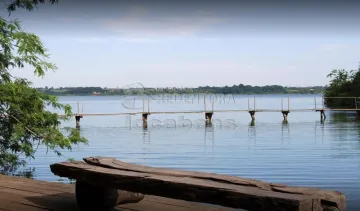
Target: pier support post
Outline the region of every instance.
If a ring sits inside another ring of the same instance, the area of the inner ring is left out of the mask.
[[[357,110],[357,117],[360,118],[360,110]]]
[[[285,121],[287,121],[288,113],[289,115],[290,111],[282,111],[283,119]]]
[[[325,111],[324,110],[320,110],[320,115],[321,121],[324,121],[326,118]]]
[[[251,111],[249,111],[249,113],[253,122],[255,119],[255,110]]]
[[[210,123],[212,118],[213,112],[205,112],[205,119],[208,124],[209,121]]]
[[[76,124],[76,128],[79,129],[80,127],[80,119],[84,116],[80,115],[75,115]]]
[[[143,128],[147,128],[147,120],[149,113],[144,113],[142,114]]]

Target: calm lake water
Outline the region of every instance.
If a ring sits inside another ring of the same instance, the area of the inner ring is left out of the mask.
[[[347,195],[349,210],[357,210],[356,200],[360,200],[360,124],[356,117],[356,113],[334,112],[327,112],[327,118],[324,122],[320,122],[320,114],[314,111],[289,113],[288,123],[283,123],[281,112],[268,112],[256,113],[255,124],[251,123],[250,115],[246,112],[218,112],[213,115],[213,127],[204,127],[204,113],[194,114],[155,114],[148,117],[148,129],[141,128],[141,115],[125,116],[101,116],[85,117],[81,119],[81,133],[90,141],[87,146],[75,146],[72,152],[63,152],[66,157],[80,159],[90,156],[110,156],[125,161],[158,167],[162,167],[201,171],[232,175],[291,185],[309,186],[342,191]],[[118,96],[92,96],[80,97],[73,96],[69,97],[60,97],[60,102],[71,104],[77,113],[77,100],[83,113],[103,113],[140,112],[150,107],[150,111],[177,111],[204,110],[204,101],[202,96],[178,97],[171,100],[160,97],[151,101],[150,106],[137,97],[134,105],[132,101],[133,97],[122,98]],[[289,101],[290,109],[314,108],[314,98],[316,98],[318,108],[322,107],[320,95],[303,95],[299,96],[283,95],[256,95],[256,109],[281,109],[281,100],[284,96],[283,106],[286,110]],[[51,173],[49,165],[56,162],[65,161],[65,157],[59,157],[51,153],[46,154],[46,149],[40,147],[36,155],[36,159],[29,162],[29,166],[35,168],[34,179],[56,181],[60,179]],[[254,108],[252,96],[216,96],[216,101],[211,104],[210,99],[206,99],[206,108],[216,110],[247,109],[249,105],[248,98],[250,97],[250,107]],[[75,120],[68,122],[63,126],[75,126]]]

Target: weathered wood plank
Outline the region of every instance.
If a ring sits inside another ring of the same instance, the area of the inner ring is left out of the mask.
[[[48,210],[55,210],[78,211],[77,205],[75,200],[74,193],[71,198],[63,197],[59,195],[34,194],[33,192],[29,192],[20,190],[18,186],[17,189],[0,189],[0,199],[5,200],[14,204],[20,204],[23,206],[35,207],[39,209]],[[16,211],[21,210],[28,210],[26,209],[15,209]]]
[[[49,209],[46,209],[34,206],[26,205],[18,203],[16,203],[0,198],[0,210],[15,211],[25,210],[28,211],[49,211]]]
[[[236,208],[240,208],[250,210],[265,210],[312,211],[322,210],[319,198],[312,196],[285,193],[266,190],[255,187],[236,185],[219,181],[202,178],[199,177],[195,178],[187,176],[177,176],[138,172],[136,171],[106,168],[87,164],[83,162],[65,162],[53,164],[50,167],[52,172],[56,175],[83,181],[105,187],[111,187],[129,191],[191,201],[216,204]]]
[[[0,183],[0,189],[5,189],[7,188],[17,190],[25,191],[33,193],[34,195],[39,194],[39,195],[48,194],[54,195],[61,194],[65,196],[64,194],[67,193],[71,194],[70,193],[68,190],[60,189],[59,188],[56,190],[54,189],[44,188],[44,186],[40,186],[36,187],[35,185],[29,184],[13,183],[9,182],[8,184],[4,184]],[[67,197],[72,197],[71,195]]]
[[[253,187],[257,187],[266,190],[271,190],[271,187],[269,183],[266,183],[259,180],[245,179],[239,177],[210,173],[190,171],[186,171],[173,169],[159,168],[135,164],[123,162],[114,158],[106,157],[91,157],[87,158],[84,158],[84,161],[89,164],[103,167],[108,168],[145,173],[149,173],[153,174],[169,176],[188,177],[212,180],[232,184]],[[277,186],[283,186],[282,184]]]
[[[337,191],[325,190],[317,188],[292,187],[280,184],[268,183],[258,180],[248,179],[239,177],[209,173],[190,171],[177,170],[162,168],[157,168],[141,165],[128,163],[117,160],[115,158],[105,157],[91,157],[87,158],[84,158],[84,161],[89,164],[109,168],[122,170],[160,175],[179,177],[186,177],[210,180],[215,181],[237,185],[253,187],[269,191],[280,192],[292,194],[306,195],[313,196],[320,199],[324,207],[333,206],[342,210],[346,210],[346,198],[344,194]]]

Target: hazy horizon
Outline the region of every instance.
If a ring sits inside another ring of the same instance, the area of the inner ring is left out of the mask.
[[[49,88],[59,89],[60,88],[78,88],[93,87],[97,87],[111,89],[119,89],[126,88],[130,86],[130,88],[139,88],[143,87],[140,85],[136,86],[131,86],[131,84],[130,84],[128,85],[127,85],[116,87],[97,86],[57,86],[59,87],[51,86],[47,86]],[[197,86],[192,87],[188,86],[179,87],[175,86],[166,86],[168,87],[162,86],[156,86],[150,87],[144,86],[143,88],[161,89],[168,88],[174,88],[174,87],[179,89],[188,88],[197,88],[201,86]],[[269,86],[281,86],[287,88],[285,87],[300,88],[321,87],[326,87],[326,85],[324,86],[319,85],[311,86],[285,86],[277,84],[271,84],[267,85],[263,85],[260,87]],[[231,84],[233,85],[218,86],[214,86],[208,85],[202,86],[200,87],[224,87],[226,86],[231,87],[235,85],[237,86],[240,84]],[[45,88],[46,86],[33,86],[31,87],[38,88]],[[255,87],[254,85],[248,84],[244,84],[242,85],[247,86],[249,85],[253,87]]]
[[[48,72],[43,79],[34,77],[31,69],[15,70],[11,72],[16,76],[23,76],[32,81],[36,87],[83,87],[87,86],[110,87],[121,87],[134,83],[141,83],[147,87],[168,87],[229,86],[241,84],[249,84],[253,86],[261,86],[275,84],[294,87],[323,86],[328,84],[327,74],[333,69],[357,69],[360,61],[359,57],[360,53],[359,26],[360,16],[357,12],[360,4],[354,1],[330,2],[303,1],[290,3],[277,1],[268,2],[262,1],[243,2],[239,1],[166,1],[116,1],[112,0],[79,2],[79,1],[60,0],[56,5],[40,5],[34,11],[30,12],[20,9],[11,14],[10,19],[18,18],[26,31],[35,33],[41,38],[51,55],[49,60],[59,66],[56,72]],[[2,9],[1,16],[8,17],[8,13]]]

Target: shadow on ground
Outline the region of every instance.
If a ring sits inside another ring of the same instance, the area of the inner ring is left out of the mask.
[[[35,205],[40,208],[39,211],[42,207],[44,210],[65,211],[78,211],[80,210],[77,205],[76,200],[75,194],[67,193],[64,193],[60,194],[48,195],[38,196],[26,197],[27,200],[31,202]],[[126,208],[120,207],[116,207],[111,211],[140,211],[137,209]]]

